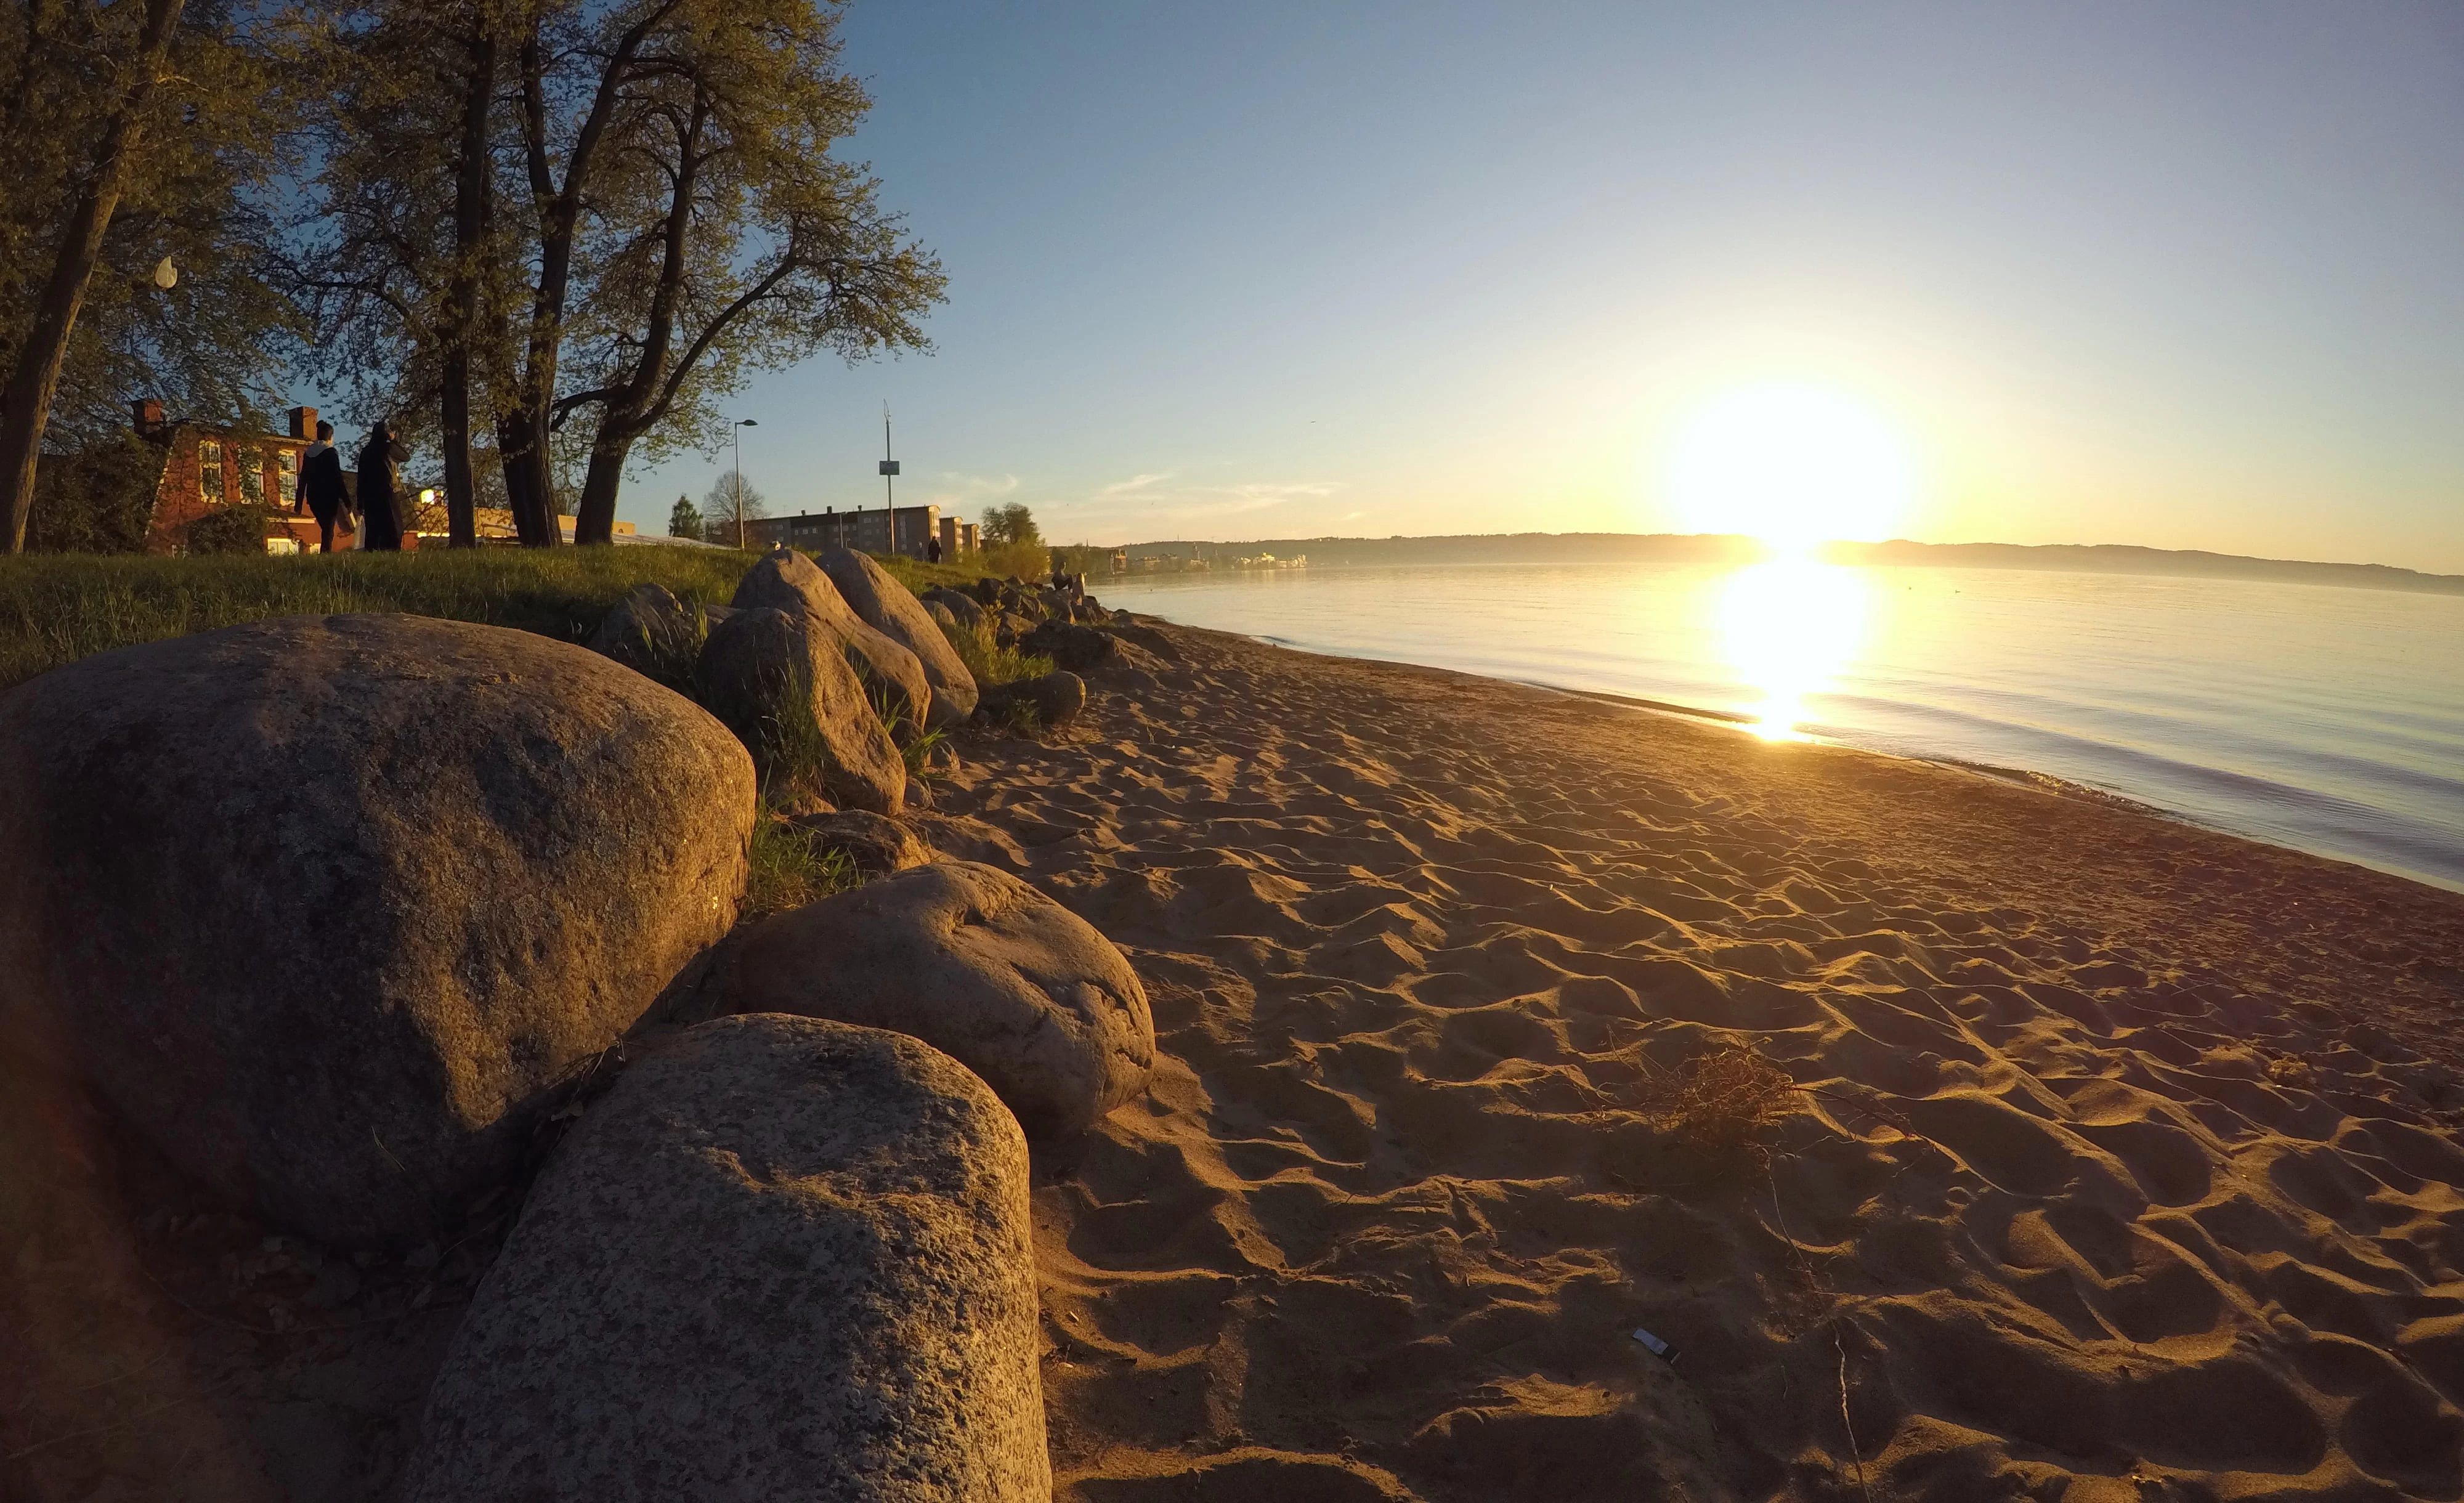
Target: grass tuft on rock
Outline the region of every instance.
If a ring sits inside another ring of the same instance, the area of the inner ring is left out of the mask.
[[[1002,647],[996,644],[989,625],[971,629],[941,622],[938,627],[979,685],[987,688],[1042,676],[1054,672],[1054,661],[1048,655],[1024,652],[1014,647]]]
[[[861,877],[847,851],[822,845],[820,836],[781,816],[776,806],[766,801],[758,817],[748,851],[749,875],[747,895],[737,921],[743,923],[800,907],[860,885]]]

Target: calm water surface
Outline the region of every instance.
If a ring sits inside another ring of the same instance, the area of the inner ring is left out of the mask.
[[[1129,577],[1100,590],[1109,604],[1312,651],[1438,666],[1544,685],[1629,695],[1751,717],[1760,734],[1808,736],[1887,752],[2040,770],[2221,829],[2464,891],[2464,598],[2256,582],[1978,570],[1862,568],[1780,561],[1749,566],[1615,564],[1329,569]]]

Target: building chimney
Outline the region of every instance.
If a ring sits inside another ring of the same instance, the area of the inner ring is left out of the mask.
[[[297,439],[314,440],[319,410],[312,407],[298,406],[288,410],[290,436]]]
[[[160,433],[165,427],[164,409],[161,401],[154,399],[143,399],[132,403],[132,415],[134,431],[141,436],[151,437]]]

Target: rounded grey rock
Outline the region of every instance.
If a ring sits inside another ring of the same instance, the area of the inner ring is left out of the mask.
[[[838,802],[883,814],[901,807],[906,781],[903,760],[832,636],[809,616],[765,607],[737,609],[709,634],[693,670],[693,682],[702,702],[744,741],[766,786],[776,791],[810,781]]]
[[[1034,1138],[1057,1138],[1082,1130],[1144,1091],[1152,1075],[1155,1047],[1149,1001],[1126,958],[1098,930],[1028,884],[987,865],[944,861],[905,872],[761,921],[741,938],[729,992],[742,1010],[821,1017],[913,1035],[945,1051],[984,1078]]]
[[[816,555],[816,563],[861,620],[914,653],[933,696],[927,723],[934,727],[948,727],[963,722],[975,710],[978,696],[974,676],[917,598],[869,556],[850,549],[828,548]]]
[[[663,1503],[673,1500],[1043,1502],[1049,1497],[1026,1148],[1017,1126],[982,1083],[954,1061],[910,1037],[799,1017],[740,1016],[701,1024],[632,1065],[556,1152],[473,1301],[429,1394],[422,1436],[400,1495],[410,1503]]]
[[[805,555],[781,544],[756,563],[741,579],[730,604],[738,608],[768,608],[805,617],[824,632],[870,693],[885,696],[892,712],[922,729],[932,711],[932,690],[921,663],[910,649],[862,620],[826,575]]]
[[[735,737],[693,702],[585,649],[518,630],[398,615],[344,615],[263,621],[97,654],[38,676],[0,697],[0,1030],[33,1052],[78,1069],[171,1160],[214,1189],[327,1244],[383,1248],[429,1241],[485,1187],[510,1177],[565,1081],[628,1030],[687,961],[731,927],[742,897],[755,797],[752,766]]]

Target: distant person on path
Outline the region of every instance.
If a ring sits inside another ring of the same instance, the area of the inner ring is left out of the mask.
[[[927,546],[927,563],[933,564],[937,564],[942,562],[943,554],[942,545],[937,537],[928,538]]]
[[[331,442],[334,430],[331,422],[319,421],[316,427],[317,439],[303,453],[294,508],[295,514],[304,509],[315,516],[320,534],[320,552],[332,553],[335,528],[339,520],[351,531],[341,457]]]
[[[358,457],[357,501],[365,525],[364,548],[377,551],[401,551],[402,543],[399,462],[408,457],[408,449],[394,438],[385,420],[380,419],[374,426]]]

